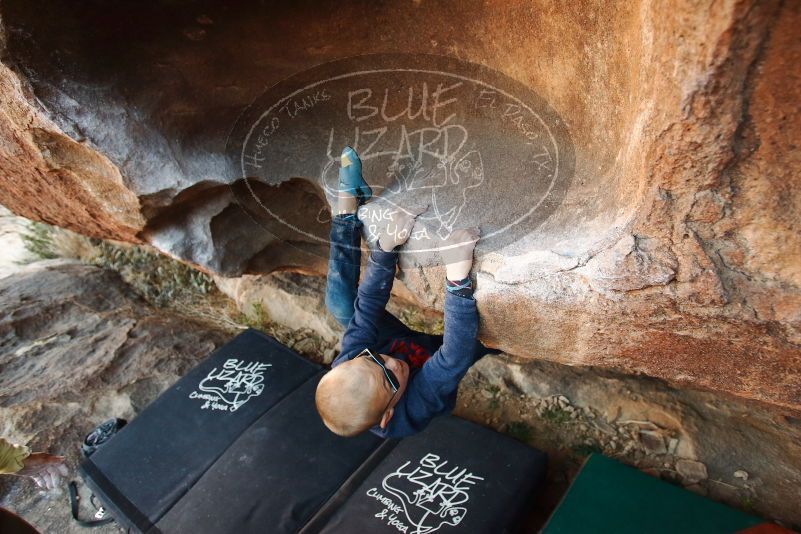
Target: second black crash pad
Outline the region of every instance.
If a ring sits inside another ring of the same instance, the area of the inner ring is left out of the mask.
[[[424,431],[401,441],[327,520],[321,532],[328,533],[421,533],[446,532],[478,534],[496,534],[512,531],[530,504],[533,492],[542,482],[546,474],[547,456],[508,437],[457,417],[445,416],[434,419]]]
[[[684,489],[677,487],[599,454],[593,454],[588,458],[560,504],[547,522],[542,534],[571,534],[596,533],[639,534],[645,532],[653,534],[731,534],[763,522],[758,518],[710,500]]]
[[[273,406],[320,371],[321,367],[304,359],[272,338],[253,330],[248,330],[218,349],[155,400],[130,423],[81,465],[83,479],[123,526],[142,532],[148,530],[194,485],[197,480],[240,435]]]

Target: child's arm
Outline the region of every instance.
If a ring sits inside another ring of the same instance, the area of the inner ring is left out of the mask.
[[[341,354],[337,361],[348,359],[354,354],[377,343],[379,322],[384,314],[386,305],[389,300],[396,270],[398,255],[395,249],[407,241],[415,222],[415,218],[419,213],[415,211],[400,211],[396,212],[391,221],[382,229],[376,248],[370,255],[367,267],[359,284],[356,298],[354,302],[354,314],[343,337]]]
[[[477,340],[478,328],[478,315],[476,303],[472,296],[472,287],[468,277],[472,264],[473,250],[478,237],[477,229],[455,231],[445,244],[446,248],[441,250],[447,273],[445,302],[444,335],[443,345],[423,366],[420,371],[409,384],[402,400],[396,406],[386,434],[392,437],[402,437],[422,430],[433,417],[451,411],[454,407],[458,385],[476,358],[480,345]]]
[[[341,347],[341,358],[349,359],[353,352],[358,352],[375,344],[377,339],[379,321],[383,315],[393,284],[398,256],[397,252],[386,252],[382,250],[374,250],[370,255],[366,269],[359,285],[356,298],[354,302],[354,314],[343,336]]]

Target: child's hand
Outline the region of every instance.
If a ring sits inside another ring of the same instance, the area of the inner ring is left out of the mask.
[[[446,276],[448,280],[455,281],[459,281],[468,277],[473,264],[473,254],[475,245],[479,239],[480,231],[477,227],[453,231],[448,238],[444,240],[440,243],[439,250],[444,264],[446,268]]]
[[[427,207],[420,209],[398,209],[394,211],[389,220],[381,221],[378,230],[378,244],[381,249],[386,252],[390,252],[395,248],[407,242],[415,224],[416,217],[425,211]]]

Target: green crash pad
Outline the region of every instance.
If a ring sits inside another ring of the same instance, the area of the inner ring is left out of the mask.
[[[587,460],[543,530],[543,534],[613,533],[618,534],[656,534],[667,533],[698,534],[734,533],[765,521],[645,474],[633,468],[598,454],[592,454]]]

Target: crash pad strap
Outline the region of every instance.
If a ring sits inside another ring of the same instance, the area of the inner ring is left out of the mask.
[[[71,481],[68,485],[68,490],[71,514],[75,522],[80,526],[88,528],[91,528],[108,524],[114,521],[114,517],[107,517],[103,519],[87,520],[82,520],[79,516],[79,498],[76,481]]]

